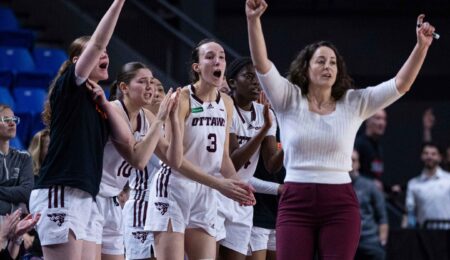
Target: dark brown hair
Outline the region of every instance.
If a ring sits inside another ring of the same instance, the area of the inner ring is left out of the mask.
[[[42,114],[42,119],[44,124],[48,127],[50,126],[51,118],[51,109],[49,101],[51,96],[53,92],[53,89],[57,81],[67,70],[73,63],[73,58],[78,56],[79,57],[84,49],[87,43],[90,39],[90,36],[81,36],[73,41],[70,45],[68,51],[69,57],[60,67],[58,72],[56,76],[52,81],[50,85],[49,90]]]
[[[309,65],[311,59],[317,49],[323,46],[327,47],[333,50],[336,56],[337,68],[337,72],[336,81],[332,87],[332,91],[331,96],[337,101],[345,94],[347,90],[353,88],[353,82],[352,78],[348,75],[345,63],[342,56],[339,53],[336,47],[331,43],[327,41],[319,41],[309,45],[302,49],[295,59],[292,62],[289,69],[287,79],[291,82],[295,84],[300,87],[303,96],[308,93],[309,83],[308,73]]]
[[[110,101],[123,98],[123,92],[122,94],[119,88],[120,83],[122,82],[128,85],[131,81],[137,74],[139,69],[149,69],[146,65],[140,62],[129,62],[122,66],[121,70],[110,88],[110,95],[109,99]]]
[[[208,39],[208,38],[200,41],[192,51],[191,54],[190,70],[190,74],[191,82],[194,83],[198,81],[199,80],[199,76],[198,72],[194,71],[192,68],[192,64],[200,62],[199,61],[199,48],[203,45],[212,42],[214,42],[220,45],[220,44],[217,40],[213,39]]]

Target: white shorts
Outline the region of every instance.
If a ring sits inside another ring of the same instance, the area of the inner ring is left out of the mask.
[[[276,251],[276,233],[275,229],[267,229],[259,227],[254,226],[252,229],[250,241],[250,253],[256,251],[263,250]]]
[[[146,219],[148,206],[148,201],[144,200],[139,200],[129,199],[125,204],[122,212],[123,216],[124,224],[124,239],[126,251],[126,259],[146,259],[152,257],[152,248],[154,248],[154,244],[153,233],[149,231],[144,231],[144,227]]]
[[[253,206],[240,206],[238,202],[236,202],[217,192],[218,214],[216,224],[217,233],[216,240],[219,244],[242,254],[246,255],[248,251],[248,247],[250,239],[253,222]]]
[[[117,197],[104,197],[100,195],[96,195],[96,201],[97,209],[93,209],[91,220],[88,225],[88,229],[87,233],[88,237],[86,240],[102,245],[101,254],[117,255],[124,255],[124,244],[122,216],[122,210],[118,202]]]
[[[42,189],[36,189],[31,192],[30,199],[30,213],[41,213],[41,217],[36,226],[37,231],[42,245],[44,246],[67,243],[68,239],[69,230],[72,230],[77,240],[86,240],[88,223],[90,219],[92,208],[96,207],[92,197],[89,193],[76,188],[61,186],[52,186],[54,187]]]
[[[148,216],[145,226],[145,230],[154,231],[167,231],[169,220],[171,221],[174,232],[184,233],[185,229],[190,228],[201,228],[211,236],[216,237],[215,225],[217,213],[216,193],[213,189],[193,181],[183,178],[178,177],[163,168],[156,175],[152,183],[149,201]]]

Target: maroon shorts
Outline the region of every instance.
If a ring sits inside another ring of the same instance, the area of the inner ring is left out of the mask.
[[[285,190],[281,196],[279,205],[276,229],[276,240],[277,258],[282,260],[287,259],[311,260],[316,252],[320,259],[352,260],[355,254],[359,240],[361,223],[359,205],[351,183],[345,184],[288,183],[285,183]]]

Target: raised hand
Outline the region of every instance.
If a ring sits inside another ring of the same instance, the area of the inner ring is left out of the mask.
[[[179,97],[181,92],[181,88],[178,87],[174,93],[173,92],[171,98],[170,103],[171,101],[171,107],[169,115],[171,120],[179,119],[178,118],[178,113],[179,101]]]
[[[267,103],[265,104],[264,105],[263,113],[264,119],[264,128],[269,129],[272,127],[272,120],[269,108],[269,104]]]
[[[419,46],[428,47],[430,46],[433,40],[433,32],[435,31],[435,27],[428,23],[423,21],[425,17],[425,15],[424,14],[420,14],[417,19],[417,25],[416,30],[417,38],[417,42]]]
[[[265,1],[266,0],[247,0],[246,3],[246,8],[245,8],[247,19],[254,20],[252,19],[260,18],[261,16],[265,11],[268,5],[267,4]]]
[[[167,117],[171,111],[171,110],[173,103],[172,99],[171,99],[173,91],[173,90],[174,89],[170,88],[166,95],[161,102],[160,105],[158,112],[156,116],[158,120],[160,120],[164,122],[166,121]]]
[[[269,106],[270,109],[271,107],[270,101],[267,98],[265,94],[265,92],[261,91],[258,99],[257,102],[264,105],[266,104],[270,105]]]

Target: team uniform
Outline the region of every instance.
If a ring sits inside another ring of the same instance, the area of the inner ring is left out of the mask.
[[[96,207],[94,199],[98,192],[102,174],[103,162],[103,150],[108,138],[109,131],[105,115],[92,100],[92,95],[86,86],[86,81],[75,76],[75,65],[71,65],[61,76],[55,84],[52,94],[49,98],[52,114],[49,148],[34,189],[30,197],[30,212],[35,213],[40,212],[42,216],[37,224],[37,228],[42,246],[67,243],[70,229],[78,240],[85,240],[88,222],[91,216],[90,212]]]
[[[201,228],[212,236],[216,236],[215,224],[217,213],[217,204],[214,190],[187,178],[180,173],[167,167],[163,166],[156,175],[151,188],[149,211],[145,229],[152,231],[167,231],[169,221],[171,221],[173,231],[183,233],[186,228]],[[207,174],[219,175],[222,163],[226,133],[227,112],[223,99],[218,91],[216,101],[210,102],[204,102],[196,96],[194,86],[188,86],[190,93],[190,113],[185,122],[183,143],[184,147],[184,158],[203,169]]]
[[[217,192],[218,204],[218,215],[216,225],[218,234],[216,239],[222,245],[242,254],[246,255],[248,251],[248,247],[252,228],[253,207],[240,206],[239,203],[232,200]],[[253,101],[251,111],[245,111],[241,109],[235,104],[231,129],[229,133],[234,133],[237,137],[240,147],[244,145],[253,137],[258,133],[264,124],[264,113],[263,115],[264,106]],[[260,148],[250,157],[249,161],[242,166],[237,173],[242,181],[248,182],[253,175],[259,160]],[[275,136],[277,127],[274,114],[270,110],[270,115],[272,119],[272,126],[269,130],[266,136]]]
[[[285,168],[283,167],[276,173],[269,173],[265,168],[261,156],[254,176],[253,177],[270,184],[275,184],[274,188],[268,188],[269,186],[262,190],[260,188],[255,182],[251,182],[256,191],[255,196],[257,203],[253,208],[253,224],[250,242],[249,255],[253,252],[263,250],[276,251],[276,232],[275,228],[278,205],[278,186],[283,182],[285,174]]]
[[[102,245],[102,253],[113,255],[124,255],[124,244],[122,210],[117,197],[122,190],[131,175],[148,175],[148,171],[147,166],[143,171],[133,168],[119,153],[110,139],[104,149],[105,156],[103,158],[103,173],[99,193],[96,198],[97,208],[91,213],[92,217],[88,226],[89,230],[87,240]],[[135,140],[140,141],[146,134],[149,128],[149,124],[146,118],[144,110],[141,109],[137,117],[137,131],[133,133]],[[118,100],[112,102],[120,108],[124,115],[128,117],[128,112],[123,102]],[[131,123],[129,125],[131,131]]]
[[[152,233],[144,230],[145,223],[147,218],[147,211],[149,203],[149,198],[151,183],[154,176],[161,167],[159,158],[153,155],[146,167],[147,171],[135,171],[129,178],[130,196],[128,200],[125,204],[122,212],[124,224],[124,239],[126,251],[126,259],[143,259],[150,258],[154,249],[154,241]]]

